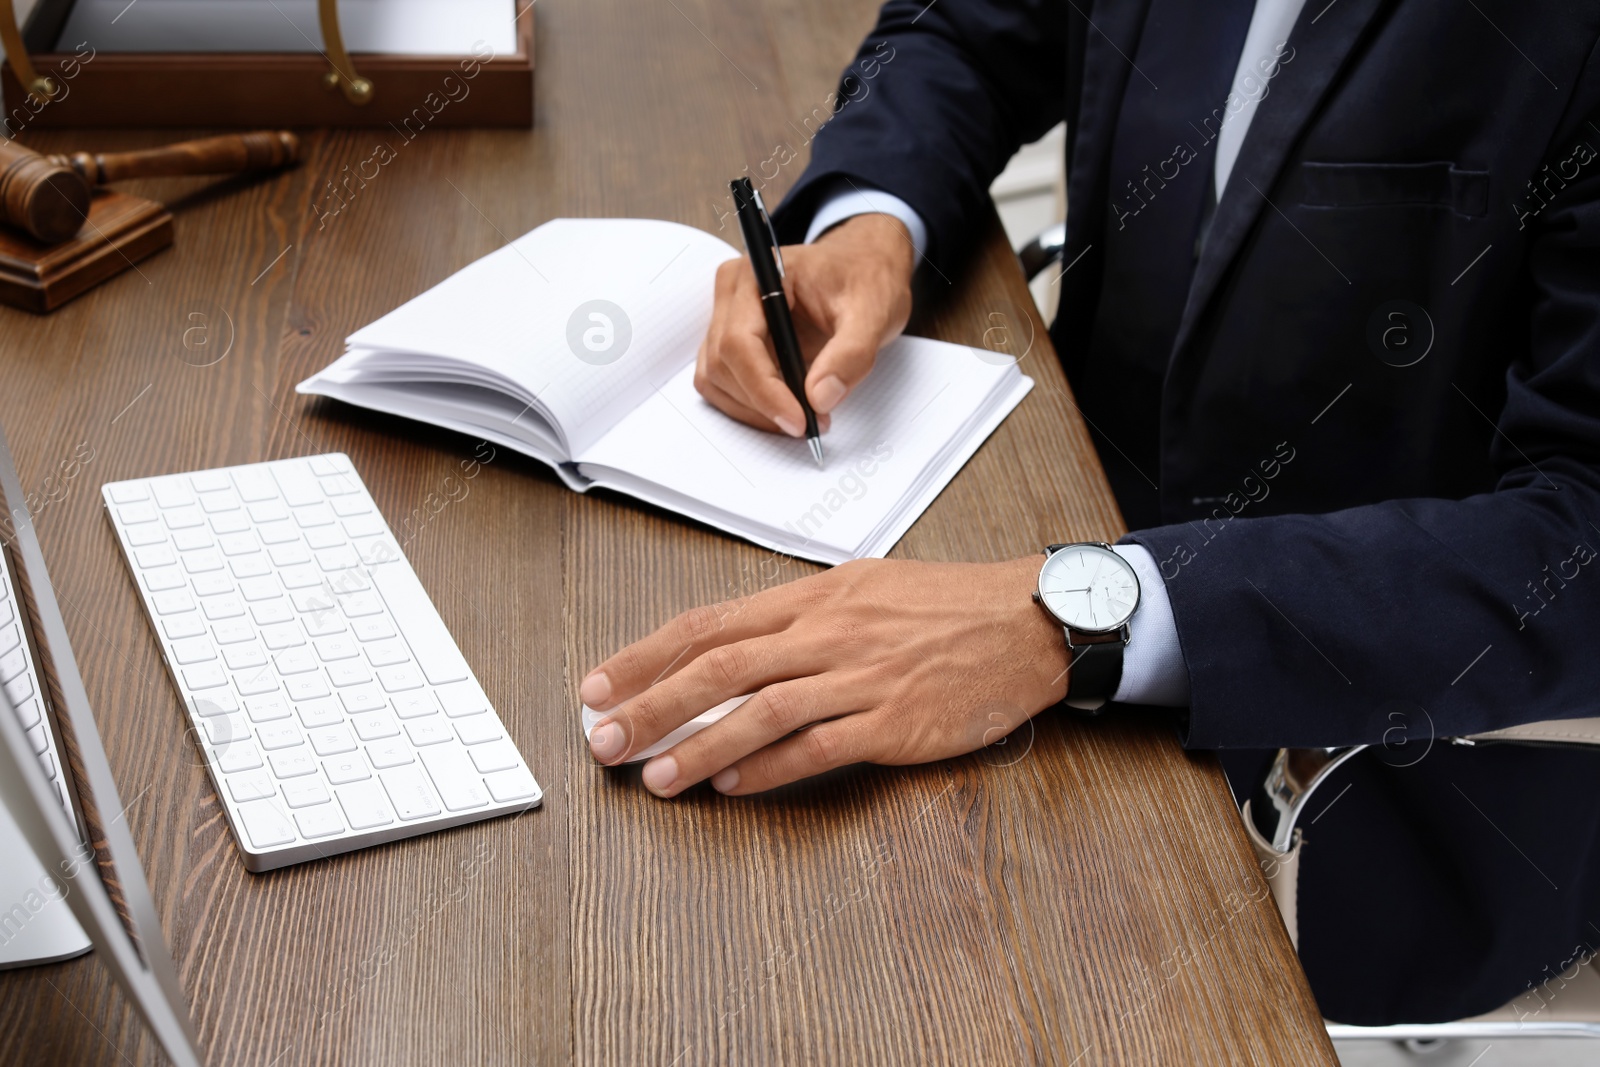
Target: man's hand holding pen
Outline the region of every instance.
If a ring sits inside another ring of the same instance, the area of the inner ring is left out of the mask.
[[[824,431],[831,411],[869,374],[879,348],[900,334],[909,319],[915,251],[904,224],[889,215],[869,214],[849,218],[809,245],[784,246],[785,287],[800,345],[809,367],[805,377],[805,393]],[[756,280],[748,257],[726,262],[718,269],[712,321],[697,356],[695,386],[710,403],[729,415],[761,430],[776,430],[797,438],[806,435],[803,408],[785,383],[776,359]]]

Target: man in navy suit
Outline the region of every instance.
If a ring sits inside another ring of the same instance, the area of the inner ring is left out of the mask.
[[[814,140],[812,160],[777,216],[795,308],[810,337],[809,401],[826,419],[870,371],[876,350],[905,326],[918,262],[953,277],[988,210],[986,188],[1018,147],[1066,119],[1069,215],[1054,341],[1131,531],[1114,554],[1140,581],[1115,670],[1088,670],[1060,614],[1031,602],[1041,557],[984,565],[864,561],[683,617],[606,661],[583,682],[585,702],[615,714],[591,739],[597,759],[614,763],[728,696],[759,690],[744,707],[646,766],[645,784],[666,797],[708,778],[723,793],[751,793],[841,764],[942,759],[992,740],[996,702],[1029,716],[1060,701],[1180,706],[1184,744],[1219,751],[1241,798],[1254,789],[1275,748],[1373,744],[1342,773],[1350,786],[1319,812],[1301,865],[1300,952],[1325,1015],[1355,1024],[1442,1021],[1492,1009],[1600,947],[1600,755],[1591,749],[1453,744],[1448,740],[1521,723],[1600,715],[1600,6],[1544,0],[1310,0],[890,1],[840,88],[847,105]],[[709,401],[750,424],[799,436],[801,410],[776,373],[750,269],[725,264],[697,381]]]

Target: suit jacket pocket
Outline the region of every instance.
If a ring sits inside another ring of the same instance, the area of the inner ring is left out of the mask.
[[[1487,171],[1463,170],[1448,161],[1416,163],[1353,163],[1307,162],[1302,165],[1303,187],[1302,205],[1316,207],[1356,207],[1394,205],[1420,205],[1446,208],[1464,216],[1484,216],[1487,211],[1489,192],[1489,175]]]

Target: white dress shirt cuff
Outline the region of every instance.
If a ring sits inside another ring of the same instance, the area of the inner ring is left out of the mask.
[[[1151,553],[1141,545],[1129,543],[1112,546],[1132,567],[1140,582],[1140,601],[1129,622],[1130,638],[1125,650],[1121,680],[1113,700],[1119,703],[1180,707],[1189,705],[1190,686],[1171,604],[1158,564]]]
[[[860,186],[853,183],[840,182],[834,186],[831,193],[824,198],[807,231],[806,243],[813,242],[830,228],[854,216],[875,213],[886,214],[898,219],[907,227],[919,260],[924,255],[927,245],[927,228],[922,218],[908,203],[893,195],[874,188]]]

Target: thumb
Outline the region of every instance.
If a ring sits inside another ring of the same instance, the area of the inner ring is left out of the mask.
[[[879,333],[861,318],[842,320],[834,334],[821,350],[812,364],[807,376],[806,392],[813,408],[819,415],[829,413],[865,378],[872,368],[879,345]]]

